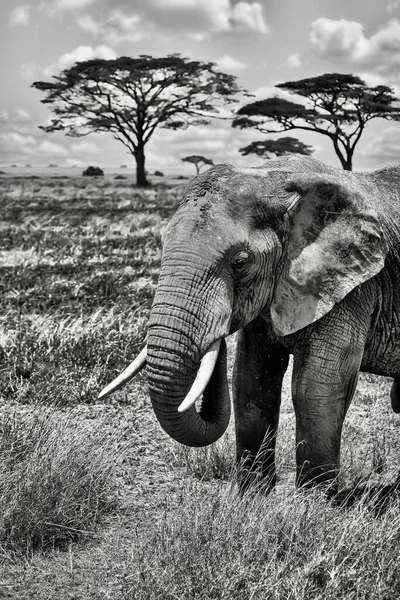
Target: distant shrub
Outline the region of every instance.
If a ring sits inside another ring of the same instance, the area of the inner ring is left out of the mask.
[[[56,164],[49,164],[48,167],[51,168],[58,168],[58,165]]]
[[[124,164],[119,167],[121,168],[125,168],[123,169],[127,168],[127,165]]]
[[[11,168],[15,168],[18,166],[16,164],[12,164],[11,167]]]
[[[180,175],[175,179],[182,180],[186,180],[190,178],[188,176]]]
[[[31,168],[31,164],[26,164],[25,167],[27,168]]]
[[[118,175],[114,177],[114,179],[119,180],[126,180],[127,178],[126,176],[122,175]]]
[[[164,177],[164,173],[158,170],[157,169],[154,173],[154,176],[163,177]]]
[[[104,174],[103,170],[99,167],[94,166],[90,166],[85,170],[83,171],[82,175],[85,176],[104,176]]]

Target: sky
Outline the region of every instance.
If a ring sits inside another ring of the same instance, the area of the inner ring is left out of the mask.
[[[76,62],[96,57],[108,59],[123,55],[135,57],[141,54],[160,56],[176,53],[191,59],[216,62],[221,71],[235,75],[239,84],[260,99],[282,93],[273,86],[279,83],[332,72],[352,73],[361,77],[370,85],[388,84],[400,98],[400,0],[62,0],[2,0],[0,8],[0,46],[2,59],[0,66],[0,168],[12,165],[37,167],[50,165],[86,167],[90,164],[118,168],[122,165],[134,166],[133,158],[122,144],[104,132],[74,139],[61,133],[45,133],[37,127],[50,123],[51,110],[40,102],[44,94],[30,87],[33,81],[48,80]],[[264,160],[255,156],[242,157],[238,149],[266,136],[256,131],[233,129],[227,122],[215,121],[207,127],[192,127],[184,131],[157,130],[145,149],[149,173],[156,169],[167,173],[191,173],[194,167],[180,160],[193,153],[203,155],[217,163],[229,163],[239,166],[259,166]],[[377,119],[369,124],[355,152],[354,170],[369,170],[400,162],[400,123]],[[315,133],[296,131],[289,134],[314,147],[314,157],[330,165],[341,167],[330,141]]]

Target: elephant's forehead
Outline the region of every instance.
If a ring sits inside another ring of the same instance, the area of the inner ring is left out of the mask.
[[[225,202],[219,202],[212,198],[205,197],[195,203],[188,204],[183,208],[179,209],[168,225],[167,232],[168,236],[177,239],[200,239],[204,241],[209,240],[222,240],[239,236],[245,224],[239,220],[232,219],[232,216]]]

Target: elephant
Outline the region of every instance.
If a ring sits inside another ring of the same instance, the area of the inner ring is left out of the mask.
[[[326,489],[336,489],[339,468],[342,426],[361,371],[394,378],[391,397],[393,411],[400,413],[400,167],[389,167],[371,172],[340,171],[308,156],[294,155],[269,160],[261,167],[236,168],[228,164],[217,165],[192,180],[185,190],[182,202],[164,231],[160,277],[150,313],[146,346],[137,358],[101,393],[103,397],[122,386],[146,365],[150,398],[157,419],[168,434],[183,445],[199,447],[214,443],[228,427],[231,405],[227,379],[226,336],[238,331],[232,383],[236,441],[236,458],[246,474],[238,483],[245,489],[251,480],[265,481],[268,490],[276,484],[275,449],[281,399],[282,382],[291,354],[293,358],[292,397],[296,421],[296,484],[300,486],[321,485]]]

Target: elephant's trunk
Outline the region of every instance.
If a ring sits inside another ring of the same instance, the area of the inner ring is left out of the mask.
[[[149,326],[147,348],[147,369],[150,396],[155,414],[162,427],[173,439],[188,446],[205,446],[216,441],[226,430],[230,416],[230,403],[227,376],[227,358],[226,345],[223,336],[226,332],[214,327],[215,337],[211,333],[204,330],[203,320],[199,315],[202,311],[200,306],[187,308],[182,296],[173,302],[168,300],[169,305],[166,311],[165,292],[160,285],[152,308]],[[204,388],[200,412],[196,411],[195,400]]]
[[[178,410],[187,396],[196,378],[196,371],[185,373],[173,368],[171,364],[177,358],[173,351],[169,352],[154,342],[154,337],[149,334],[147,367],[150,395],[154,412],[163,429],[175,440],[185,445],[198,447],[205,446],[214,442],[221,437],[228,425],[230,417],[230,402],[227,378],[227,355],[225,339],[221,340],[217,360],[210,379],[205,388],[200,413],[193,404],[183,412]]]

